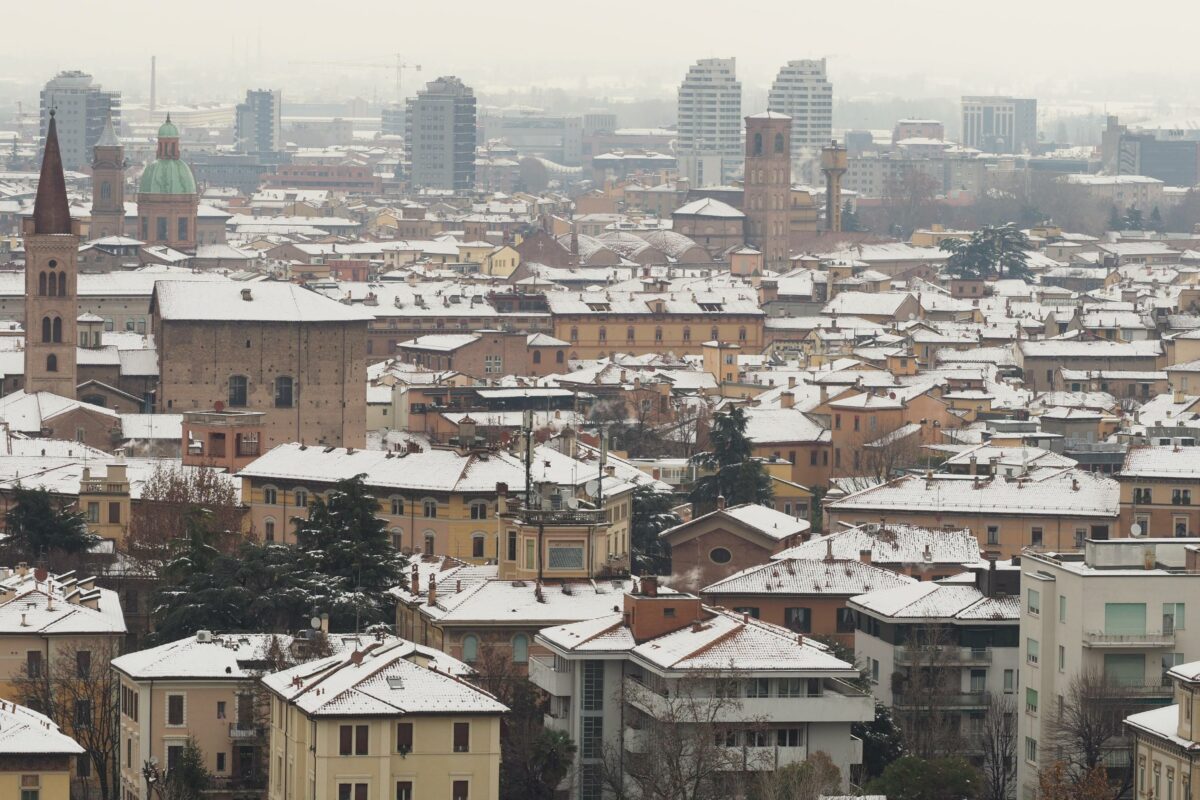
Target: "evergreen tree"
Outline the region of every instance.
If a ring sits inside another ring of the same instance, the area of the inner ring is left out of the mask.
[[[845,232],[861,232],[864,230],[856,212],[854,212],[852,202],[848,200],[843,204],[842,221],[842,230]]]
[[[951,757],[927,760],[912,756],[903,756],[887,766],[879,777],[871,781],[867,787],[868,793],[886,795],[891,800],[967,800],[979,796],[982,782],[979,772],[963,759]]]
[[[1124,221],[1126,229],[1140,231],[1144,229],[1144,225],[1143,216],[1141,210],[1135,207],[1130,207],[1126,214]]]
[[[1156,232],[1162,232],[1164,228],[1163,223],[1163,219],[1159,208],[1156,204],[1152,209],[1149,219],[1149,227]]]
[[[656,491],[653,487],[645,485],[635,488],[632,499],[631,545],[634,574],[666,575],[670,569],[670,558],[658,536],[661,532],[682,522],[679,516],[671,510],[675,502],[672,495]]]
[[[1122,229],[1123,225],[1123,221],[1118,209],[1115,205],[1110,208],[1110,213],[1107,225],[1107,230],[1112,231],[1117,231]]]
[[[947,238],[938,243],[940,249],[951,254],[947,262],[947,271],[965,278],[983,279],[993,275],[1003,278],[1024,278],[1029,276],[1028,263],[1028,252],[1031,246],[1027,236],[1014,224],[1010,223],[1002,226],[985,226],[976,231],[966,240]]]
[[[30,489],[16,485],[14,492],[14,504],[5,515],[7,537],[2,546],[9,563],[37,561],[53,555],[83,553],[99,541],[99,537],[89,532],[83,515],[58,504],[49,492],[43,489]]]
[[[194,739],[189,737],[184,746],[176,764],[162,775],[161,779],[150,782],[156,795],[163,800],[201,800],[212,782],[212,776],[205,765],[203,752]]]
[[[762,503],[771,499],[773,492],[770,480],[761,463],[752,458],[752,441],[746,436],[747,418],[742,407],[736,406],[731,411],[714,416],[710,436],[712,451],[693,457],[694,461],[713,473],[696,480],[690,498],[698,512],[703,513],[716,507],[718,497],[723,496],[728,506],[750,503]]]

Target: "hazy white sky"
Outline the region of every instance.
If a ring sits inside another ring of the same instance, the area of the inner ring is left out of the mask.
[[[1003,92],[1134,100],[1139,89],[1171,95],[1171,101],[1191,105],[1200,79],[1200,62],[1194,43],[1200,8],[1193,0],[1159,0],[1149,15],[1131,14],[1109,0],[1011,0],[994,4],[970,0],[862,0],[814,3],[801,0],[603,0],[591,4],[570,0],[461,0],[451,3],[423,0],[207,0],[197,3],[144,0],[4,2],[10,46],[0,57],[0,69],[7,81],[42,83],[54,69],[80,67],[132,98],[143,94],[149,54],[159,56],[161,94],[194,92],[197,81],[210,83],[219,95],[238,85],[274,85],[293,96],[310,91],[339,70],[294,61],[390,61],[398,50],[425,69],[404,79],[408,85],[450,72],[485,90],[538,85],[602,91],[619,86],[638,94],[676,85],[691,61],[704,56],[738,56],[740,76],[747,87],[768,83],[779,65],[790,58],[829,57],[831,77],[864,92],[876,81],[889,87],[908,81],[918,93]],[[358,78],[385,91],[391,84],[391,72],[362,70]],[[1144,20],[1164,21],[1151,29]]]

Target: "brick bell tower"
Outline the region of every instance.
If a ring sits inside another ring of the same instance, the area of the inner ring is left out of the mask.
[[[110,116],[101,135],[93,148],[91,221],[88,238],[95,239],[111,236],[120,236],[124,234],[125,209],[124,204],[124,173],[125,167],[123,147],[117,138]]]
[[[790,149],[792,120],[788,115],[769,111],[745,117],[746,131],[746,148],[744,166],[744,197],[743,208],[747,221],[747,242],[763,253],[766,265],[773,268],[786,264],[789,254],[789,237],[791,194],[791,156]]]
[[[70,217],[63,167],[53,110],[47,130],[44,153],[32,217],[24,219],[25,273],[25,392],[44,391],[75,399],[77,382],[76,357],[78,304],[77,299],[77,250],[80,241],[79,224]]]

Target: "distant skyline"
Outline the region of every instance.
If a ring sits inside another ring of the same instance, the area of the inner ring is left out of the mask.
[[[692,62],[707,56],[735,57],[747,95],[747,112],[787,59],[827,57],[836,96],[882,94],[927,97],[995,93],[1102,102],[1156,101],[1186,108],[1200,106],[1200,60],[1192,58],[1192,24],[1164,24],[1151,32],[1132,32],[1127,16],[1107,13],[1104,4],[1079,0],[1015,0],[1000,6],[863,0],[852,5],[769,0],[752,5],[702,0],[618,0],[582,7],[546,0],[501,3],[464,0],[448,15],[443,5],[370,0],[347,4],[297,0],[221,0],[164,7],[160,0],[120,0],[115,5],[69,0],[60,4],[11,4],[4,10],[8,29],[22,31],[21,46],[0,54],[0,97],[15,98],[61,69],[82,68],[135,103],[148,94],[149,55],[158,55],[160,101],[233,100],[248,87],[282,88],[290,99],[332,99],[339,92],[386,98],[395,93],[391,70],[324,65],[324,61],[391,64],[397,51],[424,70],[404,72],[405,94],[440,74],[456,74],[485,95],[535,87],[643,100],[670,96]],[[1155,18],[1183,23],[1198,16],[1191,2],[1171,0],[1154,5]]]

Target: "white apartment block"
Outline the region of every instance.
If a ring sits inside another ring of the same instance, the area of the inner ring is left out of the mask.
[[[651,578],[644,578],[636,594],[625,594],[623,610],[595,619],[543,629],[536,639],[551,655],[529,657],[530,679],[552,697],[546,727],[567,732],[578,745],[577,768],[564,787],[572,800],[597,800],[611,795],[612,774],[628,776],[640,759],[668,757],[652,743],[655,736],[721,742],[716,754],[706,756],[717,771],[743,777],[800,762],[816,751],[827,753],[846,778],[861,759],[862,742],[851,735],[851,724],[874,718],[873,697],[846,682],[858,676],[853,666],[831,655],[825,647],[785,629],[740,614],[703,606],[697,597],[658,588]],[[712,729],[668,735],[664,726],[685,726],[693,716]]]
[[[1200,625],[1188,627],[1186,605],[1200,588],[1200,539],[1138,539],[1086,540],[1083,552],[1024,552],[1022,560],[1021,658],[1019,684],[1022,701],[1018,724],[1018,783],[1021,800],[1029,800],[1037,794],[1037,772],[1053,758],[1048,742],[1050,722],[1070,691],[1072,680],[1081,673],[1100,675],[1147,707],[1170,704],[1173,690],[1167,673],[1175,666],[1200,658]],[[1105,757],[1110,768],[1129,764],[1129,742],[1122,742]]]
[[[736,58],[712,58],[702,59],[691,66],[679,89],[677,114],[678,126],[677,152],[681,177],[687,177],[693,186],[714,185],[728,181],[740,170],[743,153],[742,130],[742,87],[736,76]],[[718,174],[714,174],[717,163],[721,164]]]
[[[832,137],[832,86],[826,74],[826,59],[793,60],[781,67],[768,93],[768,110],[788,114],[792,118],[791,149],[794,160],[813,156],[818,149],[828,144]]]

